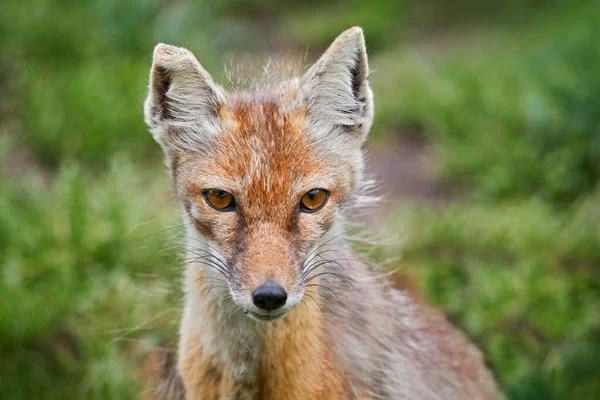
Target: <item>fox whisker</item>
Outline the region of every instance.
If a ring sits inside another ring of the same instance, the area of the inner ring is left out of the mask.
[[[242,306],[238,306],[228,315],[217,330],[217,337],[218,337],[222,329],[230,318],[237,312],[242,309]]]
[[[216,288],[221,289],[228,289],[228,286],[222,285],[217,285],[211,284],[210,288],[206,291],[206,294],[209,294],[212,290]],[[209,282],[201,282],[193,288],[194,291],[198,289],[201,285],[211,283]]]
[[[196,279],[195,278],[195,282],[201,281],[199,282],[203,283],[206,283],[214,281],[222,284],[227,285],[227,282],[224,280],[219,278],[213,277],[209,277],[203,276]]]
[[[313,283],[305,285],[305,287],[319,287],[326,291],[332,299],[339,299],[339,298],[334,291],[330,288],[324,285]]]
[[[331,275],[336,277],[350,286],[356,291],[356,289],[354,285],[350,282],[348,278],[347,278],[342,275],[332,272],[321,272],[319,273],[314,275],[305,280],[305,283],[308,283],[320,276],[327,275]]]
[[[226,263],[214,254],[205,249],[197,247],[195,247],[187,245],[178,245],[179,248],[193,253],[194,254],[198,255],[199,252],[203,254],[208,257],[215,262],[218,262],[222,268],[228,270],[231,268]]]
[[[224,264],[222,260],[220,260],[211,253],[204,249],[190,249],[188,246],[180,245],[173,246],[184,250],[198,257],[188,261],[188,265],[193,263],[199,260],[204,260],[212,265],[210,266],[220,272],[228,278],[232,277],[231,276],[231,269],[228,265]],[[216,264],[218,260],[220,263]]]
[[[197,263],[203,265],[204,265],[215,270],[228,279],[231,279],[231,275],[229,271],[223,270],[219,265],[212,263],[212,261],[203,257],[197,257],[188,261],[185,265],[185,267],[186,267],[192,264]]]
[[[333,249],[328,249],[322,251],[318,253],[318,256],[322,256],[321,255],[326,253],[335,252],[343,256],[343,260],[356,262],[371,267],[372,263],[367,262],[363,260],[355,258],[344,258],[347,257],[347,253],[343,253],[341,250]],[[329,246],[333,246],[340,247],[343,249],[348,250],[348,252],[352,252],[352,249],[348,247],[338,243],[334,243],[326,245]],[[338,259],[336,260],[340,260],[342,259]]]
[[[306,277],[312,272],[316,269],[321,266],[330,264],[331,265],[336,266],[345,271],[345,267],[341,265],[338,261],[334,260],[330,260],[324,259],[326,260],[319,261],[315,263],[307,270],[303,273],[303,277]]]
[[[197,256],[197,257],[190,259],[189,260],[185,265],[186,267],[195,263],[198,263],[204,265],[213,269],[217,271],[227,278],[230,278],[230,274],[229,271],[223,269],[220,265],[216,264],[211,260],[207,258],[204,256]]]
[[[193,240],[205,245],[210,249],[214,251],[224,260],[226,260],[226,257],[217,249],[206,241],[200,240],[200,239],[187,236],[186,235],[186,239]]]
[[[218,285],[214,285],[205,293],[208,294],[214,290],[215,289],[229,289],[229,287],[228,286]]]
[[[306,296],[314,301],[317,306],[323,315],[325,315],[324,314],[323,310],[321,306],[315,298],[307,291],[306,293],[305,291],[305,296]]]
[[[178,229],[183,228],[191,224],[191,222],[183,222],[185,223],[177,224],[177,225],[166,228],[138,239],[138,241],[140,241],[147,240],[166,232],[172,231]]]
[[[343,237],[345,233],[341,233],[341,234],[336,235],[315,248],[306,256],[305,260],[302,264],[303,266],[310,263],[314,258],[314,254],[321,248],[328,244],[332,241],[338,238]]]
[[[230,266],[226,264],[221,260],[220,259],[209,252],[203,249],[189,249],[188,251],[204,259],[208,260],[217,266],[225,271],[230,272]],[[199,251],[202,254],[198,254]]]

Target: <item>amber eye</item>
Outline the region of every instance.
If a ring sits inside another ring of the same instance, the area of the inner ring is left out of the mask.
[[[312,189],[303,195],[300,201],[299,207],[302,212],[312,213],[317,211],[323,208],[327,202],[330,193],[323,189]]]
[[[229,193],[223,190],[217,189],[210,189],[203,192],[203,195],[207,204],[216,210],[224,212],[229,211],[235,211],[235,200],[233,196]]]

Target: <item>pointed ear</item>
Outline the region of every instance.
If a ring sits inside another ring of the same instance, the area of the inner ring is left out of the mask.
[[[322,56],[309,70],[301,80],[301,96],[307,107],[308,114],[312,121],[319,125],[326,124],[331,125],[330,129],[340,127],[348,134],[362,139],[366,137],[371,125],[373,117],[373,102],[372,93],[368,82],[369,70],[365,42],[362,29],[358,27],[353,27],[339,35]]]
[[[149,93],[145,103],[145,121],[149,126],[154,137],[164,148],[175,143],[182,145],[188,144],[201,138],[193,138],[191,134],[200,135],[207,132],[200,132],[215,126],[219,107],[226,101],[223,91],[213,82],[212,78],[200,64],[194,55],[186,49],[159,43],[155,48],[150,76]]]

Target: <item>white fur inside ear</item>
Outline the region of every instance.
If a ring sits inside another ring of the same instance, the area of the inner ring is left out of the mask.
[[[372,93],[368,82],[369,70],[365,42],[362,29],[357,26],[342,33],[331,45],[319,60],[313,65],[302,79],[300,91],[300,98],[306,105],[312,123],[319,125],[327,125],[332,129],[336,127],[343,127],[352,134],[364,139],[370,128],[373,117],[373,104]]]
[[[154,50],[153,63],[150,75],[149,93],[144,106],[145,120],[149,126],[154,137],[163,147],[166,151],[174,147],[192,148],[209,135],[216,130],[218,109],[225,101],[225,96],[221,88],[216,85],[211,77],[191,52],[186,49],[159,43]]]

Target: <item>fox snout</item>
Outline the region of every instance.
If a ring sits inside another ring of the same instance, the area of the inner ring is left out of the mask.
[[[282,286],[276,283],[268,282],[261,285],[252,291],[251,297],[254,308],[245,308],[246,315],[261,321],[272,321],[283,317],[295,304],[288,303],[288,294]]]
[[[235,303],[242,307],[246,315],[258,320],[267,321],[278,319],[282,317],[302,300],[304,293],[304,284],[301,274],[293,273],[293,279],[286,278],[291,275],[288,270],[297,269],[291,266],[280,268],[279,274],[266,274],[252,275],[251,268],[246,268],[239,266],[236,271],[229,286],[231,296]]]
[[[304,291],[304,283],[300,269],[301,265],[298,259],[292,256],[293,251],[289,243],[249,243],[249,248],[241,255],[234,268],[235,274],[234,279],[240,284],[230,286],[232,297],[246,312],[250,317],[260,320],[270,320],[280,318],[301,301]],[[266,237],[276,237],[279,235],[271,234]]]
[[[255,306],[262,310],[269,311],[273,311],[282,307],[287,302],[287,293],[283,287],[277,284],[271,283],[266,283],[256,288],[252,293],[252,299]]]

